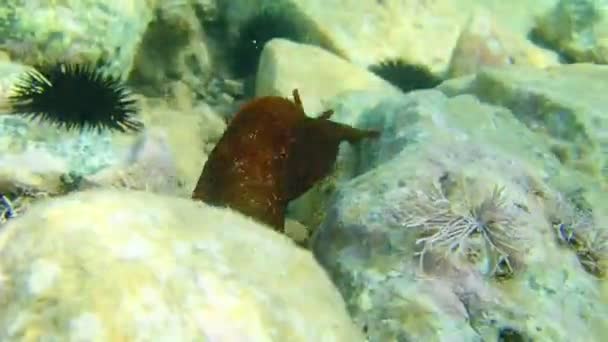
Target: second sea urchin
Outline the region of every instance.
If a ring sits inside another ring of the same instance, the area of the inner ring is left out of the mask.
[[[298,42],[303,40],[304,34],[294,18],[285,11],[274,8],[267,8],[261,10],[246,21],[240,26],[238,38],[233,49],[233,53],[234,59],[233,68],[238,77],[244,77],[255,73],[258,67],[261,53],[266,43],[275,38],[280,38]]]
[[[400,59],[388,59],[369,67],[369,70],[400,89],[405,93],[416,90],[433,88],[440,84],[442,80],[431,72],[427,67],[420,65],[410,64]]]

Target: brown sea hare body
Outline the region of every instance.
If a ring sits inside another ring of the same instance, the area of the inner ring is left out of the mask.
[[[353,143],[364,138],[377,136],[378,132],[361,130],[328,120],[334,111],[328,110],[317,118],[306,117],[297,89],[293,91],[294,101],[281,97],[271,96],[258,98],[244,105],[234,117],[223,135],[209,156],[192,196],[209,204],[229,207],[269,225],[279,231],[283,231],[285,213],[288,202],[303,194],[317,182],[329,174],[336,159],[339,145],[343,140]]]

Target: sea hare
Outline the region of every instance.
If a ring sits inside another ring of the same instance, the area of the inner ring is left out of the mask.
[[[378,132],[357,129],[346,125],[330,121],[333,110],[324,111],[318,118],[308,117],[305,113],[297,89],[293,93],[294,101],[285,98],[274,96],[261,97],[246,103],[234,117],[221,138],[212,151],[206,163],[191,198],[213,205],[229,207],[270,226],[283,233],[285,212],[288,202],[298,197],[331,172],[337,156],[339,145],[343,140],[353,143],[365,138],[378,136]]]

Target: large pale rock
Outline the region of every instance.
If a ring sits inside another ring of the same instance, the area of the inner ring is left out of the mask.
[[[426,341],[495,341],[499,340],[600,341],[608,328],[607,281],[590,271],[584,256],[563,243],[559,227],[575,230],[583,239],[606,234],[608,198],[598,187],[598,183],[565,168],[551,152],[543,137],[536,134],[520,121],[515,111],[481,102],[473,95],[458,95],[449,98],[434,89],[396,97],[368,92],[355,92],[335,100],[343,105],[333,107],[359,118],[360,127],[383,131],[380,140],[361,146],[359,176],[340,185],[313,240],[312,248],[321,263],[326,267],[346,299],[348,307],[356,322],[367,329],[369,341],[415,340]],[[608,265],[608,240],[595,239],[595,266]],[[568,214],[580,210],[592,223],[585,228]],[[459,236],[466,227],[473,228],[471,235]],[[441,231],[443,238],[427,239]],[[586,203],[587,208],[574,209]]]
[[[0,14],[3,23],[0,27],[0,33],[2,49],[7,50],[18,60],[28,63],[59,60],[90,61],[102,57],[108,59],[110,70],[117,75],[126,76],[130,69],[139,43],[153,15],[155,0],[114,0],[101,2],[94,0],[77,1],[71,0],[58,2],[8,0],[3,2]]]
[[[499,20],[500,13],[496,14],[486,9],[473,10],[470,18],[462,29],[452,53],[447,77],[451,78],[477,72],[481,68],[487,66],[524,65],[540,67],[557,64],[557,58],[549,52],[533,47],[531,42],[519,33],[515,32]]]
[[[354,65],[344,59],[316,46],[301,44],[282,39],[273,39],[264,46],[260,61],[256,81],[256,96],[276,95],[291,98],[293,89],[298,88],[306,111],[309,115],[314,116],[327,109],[325,104],[328,100],[345,91],[362,90],[379,90],[396,93],[397,89],[382,79],[362,68]]]
[[[324,272],[308,251],[298,248],[288,239],[236,213],[181,199],[136,192],[92,191],[80,193],[38,204],[21,217],[7,223],[0,233],[0,336],[3,341],[63,340],[68,341],[311,341],[357,342],[363,340],[347,314],[342,299]]]
[[[216,111],[204,102],[197,102],[185,94],[190,94],[188,89],[180,87],[172,101],[156,98],[143,100],[142,113],[149,128],[159,132],[164,136],[164,140],[168,146],[175,162],[175,166],[181,194],[189,196],[199,177],[209,152],[221,136],[226,126],[225,122]],[[152,164],[148,164],[152,168],[158,167]]]
[[[608,124],[608,116],[604,110],[608,105],[608,101],[604,94],[608,93],[608,87],[605,81],[608,76],[608,66],[585,64],[575,64],[547,68],[543,70],[529,67],[487,68],[472,78],[447,82],[438,87],[451,96],[458,94],[471,94],[485,102],[508,108],[514,113],[515,117],[540,136],[544,138],[551,151],[564,165],[581,171],[593,177],[607,179],[608,161],[606,157],[608,142],[606,131]],[[506,131],[502,134],[513,134]]]

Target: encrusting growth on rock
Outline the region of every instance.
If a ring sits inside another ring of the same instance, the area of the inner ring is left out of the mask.
[[[297,88],[293,92],[294,101],[285,98],[274,96],[261,97],[246,103],[234,117],[221,138],[210,154],[191,197],[212,205],[229,207],[268,225],[281,232],[284,230],[284,218],[288,202],[303,194],[317,182],[329,174],[336,159],[339,146],[342,141],[354,143],[362,139],[379,136],[379,132],[356,129],[350,126],[330,121],[333,110],[326,111],[317,118],[310,118],[305,114]]]

